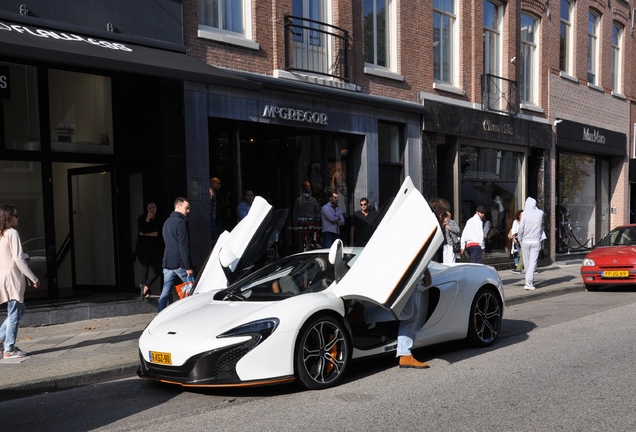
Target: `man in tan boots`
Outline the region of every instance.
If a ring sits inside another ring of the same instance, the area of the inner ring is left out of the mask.
[[[400,323],[398,334],[397,356],[399,357],[399,368],[413,368],[422,369],[431,367],[427,363],[419,361],[412,355],[411,350],[413,344],[413,340],[417,332],[416,324],[418,320],[420,309],[427,309],[427,305],[419,303],[422,296],[416,288],[405,306],[399,317]],[[431,286],[431,275],[427,267],[424,272],[421,284],[425,287]]]

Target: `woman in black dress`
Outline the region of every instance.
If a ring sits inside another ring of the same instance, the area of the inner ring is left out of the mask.
[[[146,206],[146,210],[138,219],[138,235],[136,245],[136,254],[140,264],[140,274],[141,282],[139,285],[142,299],[148,299],[150,296],[150,287],[153,283],[161,274],[161,261],[163,250],[160,235],[162,224],[156,217],[157,209],[155,202],[148,202]]]

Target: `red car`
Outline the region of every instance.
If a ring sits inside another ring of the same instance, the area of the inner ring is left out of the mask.
[[[636,224],[620,226],[612,230],[585,258],[582,263],[581,272],[584,284],[588,291],[595,291],[605,285],[617,285],[636,284]]]

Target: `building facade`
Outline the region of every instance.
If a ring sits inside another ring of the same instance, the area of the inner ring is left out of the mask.
[[[46,288],[28,297],[67,297],[83,291],[133,291],[138,283],[134,263],[135,223],[147,200],[156,201],[164,218],[170,213],[175,196],[186,195],[190,201],[191,250],[196,268],[202,266],[213,244],[209,185],[212,177],[222,181],[213,215],[225,230],[237,224],[236,208],[247,188],[266,198],[276,208],[289,210],[286,225],[271,254],[284,255],[320,244],[320,220],[299,211],[299,204],[312,198],[321,206],[327,194],[336,191],[347,222],[341,233],[346,244],[352,243],[348,222],[364,196],[378,209],[387,204],[406,175],[412,177],[425,196],[446,198],[460,227],[483,204],[488,218],[486,264],[510,266],[508,233],[515,213],[531,195],[546,212],[543,263],[582,255],[614,226],[634,220],[630,170],[636,114],[634,106],[632,9],[629,1],[377,0],[208,0],[103,2],[103,8],[67,0],[63,9],[46,2],[23,3],[0,0],[0,91],[3,118],[0,157],[4,202],[12,202],[21,208],[23,237]]]

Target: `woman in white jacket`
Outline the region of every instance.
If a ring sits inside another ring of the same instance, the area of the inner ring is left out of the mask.
[[[38,279],[28,266],[26,262],[19,235],[14,227],[18,226],[19,217],[15,206],[3,203],[0,207],[0,304],[7,303],[7,317],[0,327],[0,348],[3,352],[3,359],[20,358],[27,356],[15,344],[21,318],[25,311],[24,298],[26,287],[25,276],[33,282],[34,287],[38,288],[40,284]]]

